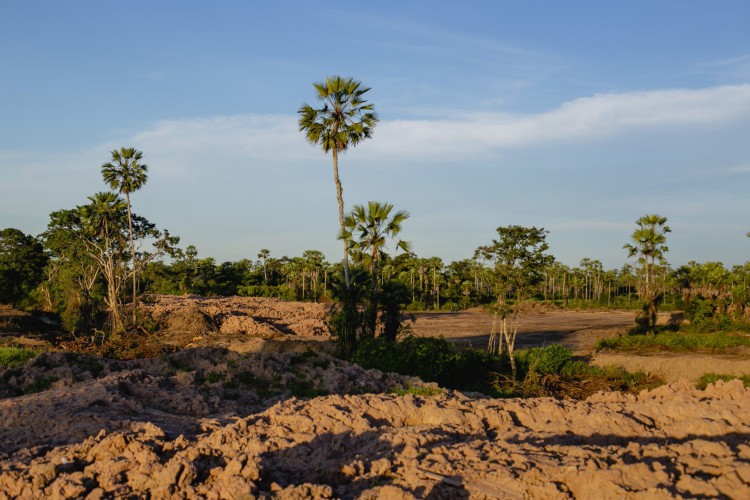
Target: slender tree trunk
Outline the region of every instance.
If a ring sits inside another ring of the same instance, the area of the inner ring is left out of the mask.
[[[372,272],[371,281],[371,299],[370,324],[372,337],[374,337],[377,326],[378,302],[378,284],[377,279],[378,265],[378,252],[377,247],[373,245],[371,249],[371,274]]]
[[[125,191],[127,207],[129,230],[129,235],[132,263],[132,312],[133,322],[135,325],[136,319],[137,282],[136,271],[136,257],[134,245],[130,198],[129,197],[129,192]]]
[[[339,213],[339,220],[342,233],[345,231],[343,193],[338,171],[338,152],[335,147],[332,151],[334,174],[334,179],[336,188]],[[348,291],[350,285],[349,274],[348,245],[348,242],[345,238],[343,241],[344,249],[344,266],[345,284]]]

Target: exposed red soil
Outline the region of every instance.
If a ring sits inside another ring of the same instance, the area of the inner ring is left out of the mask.
[[[501,400],[447,391],[436,396],[388,395],[389,388],[430,386],[417,379],[360,368],[319,352],[304,351],[329,337],[326,322],[329,306],[237,298],[157,297],[146,312],[162,328],[159,337],[177,347],[215,344],[230,348],[188,348],[159,358],[121,361],[65,352],[45,353],[19,367],[0,370],[0,498],[84,497],[91,498],[601,498],[750,497],[750,392],[738,381],[718,383],[701,392],[685,380],[635,395],[602,392],[581,401],[546,398]],[[587,353],[592,339],[623,327],[624,314],[553,312],[533,315],[522,321],[521,339],[561,339]],[[438,321],[462,316],[418,316],[414,327],[418,334],[445,334]],[[469,312],[476,321],[491,321],[487,314]],[[434,322],[432,332],[418,331]]]

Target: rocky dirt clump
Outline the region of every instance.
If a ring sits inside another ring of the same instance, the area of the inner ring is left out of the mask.
[[[304,302],[292,302],[275,299],[252,297],[214,297],[154,295],[148,297],[143,307],[145,314],[155,324],[161,342],[179,347],[198,347],[219,346],[243,352],[257,351],[258,339],[287,340],[291,339],[310,340],[326,340],[330,338],[330,331],[327,321],[332,309],[332,304]]]
[[[93,356],[62,352],[44,353],[21,366],[0,370],[0,446],[0,453],[9,453],[19,449],[64,444],[79,441],[103,431],[129,430],[144,422],[152,423],[173,438],[179,435],[192,436],[220,427],[235,418],[257,412],[287,397],[307,398],[320,395],[377,392],[422,383],[418,379],[364,369],[329,356],[312,352],[267,354],[257,353],[243,355],[224,349],[188,349],[159,358],[119,361]]]
[[[98,432],[67,446],[21,449],[0,462],[0,492],[21,497],[59,496],[185,498],[275,497],[290,498],[631,498],[717,497],[746,498],[750,497],[750,391],[737,382],[720,382],[701,392],[688,383],[677,383],[633,396],[617,393],[600,393],[584,401],[562,401],[549,398],[498,400],[447,392],[433,397],[374,394],[336,394],[310,399],[281,399],[264,410],[219,422],[197,435],[177,435],[162,424],[141,420],[124,429]]]

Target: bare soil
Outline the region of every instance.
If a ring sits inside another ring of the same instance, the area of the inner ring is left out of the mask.
[[[147,311],[163,340],[183,349],[160,358],[120,361],[68,352],[47,352],[19,367],[0,369],[0,498],[572,498],[750,498],[750,392],[738,381],[718,383],[701,392],[685,380],[636,395],[602,392],[581,401],[546,398],[501,400],[444,390],[436,396],[389,395],[390,388],[435,387],[414,378],[368,370],[302,347],[325,345],[327,306],[234,298],[218,299],[157,297]],[[597,336],[614,334],[633,313],[557,312],[529,316],[522,324],[526,346],[559,341],[585,354]],[[446,335],[461,340],[485,335],[485,329],[467,330],[489,317],[439,314],[418,316],[413,326],[419,334]],[[224,347],[187,347],[214,343]]]
[[[619,311],[582,311],[550,310],[529,312],[521,317],[516,344],[519,348],[535,347],[554,344],[562,344],[577,354],[587,354],[591,352],[597,339],[615,337],[634,325],[635,313]],[[491,315],[479,308],[474,308],[466,311],[454,312],[427,312],[413,313],[407,323],[416,335],[435,337],[442,336],[461,345],[482,348],[486,347],[491,333],[493,320]]]
[[[750,354],[741,350],[731,354],[655,353],[643,355],[593,351],[598,339],[613,338],[624,334],[635,325],[635,313],[626,311],[585,311],[550,310],[531,312],[521,317],[516,345],[517,349],[555,344],[562,344],[578,355],[599,366],[616,365],[632,372],[639,371],[656,375],[670,383],[685,378],[694,382],[706,373],[718,373],[736,376],[750,374]],[[492,318],[486,311],[477,308],[459,312],[429,312],[413,313],[408,323],[416,335],[435,337],[442,336],[458,345],[479,348],[486,348],[492,328]],[[662,324],[674,319],[670,313],[660,313],[658,321]]]

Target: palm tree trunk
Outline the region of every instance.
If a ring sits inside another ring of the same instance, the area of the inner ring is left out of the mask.
[[[129,194],[126,190],[125,194],[126,196],[129,230],[129,236],[132,261],[132,267],[133,265],[132,274],[132,308],[133,322],[135,325],[136,319],[136,307],[137,289],[136,266],[136,256],[134,247],[133,230],[131,214],[131,208]]]
[[[334,179],[336,188],[339,213],[339,218],[342,234],[345,230],[344,215],[344,206],[341,182],[340,181],[338,170],[338,152],[336,148],[332,148],[332,153],[334,173]],[[343,241],[344,249],[344,271],[346,288],[349,289],[350,282],[349,277],[348,246],[348,242],[345,238]]]

